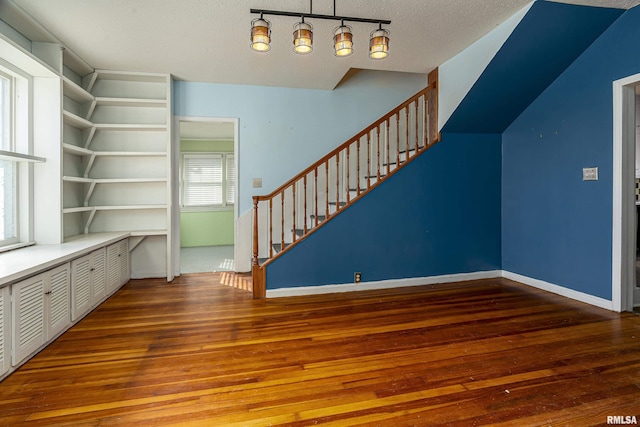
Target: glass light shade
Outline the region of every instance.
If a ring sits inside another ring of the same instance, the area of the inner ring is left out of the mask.
[[[294,25],[294,30],[293,34],[294,38],[293,42],[294,46],[294,52],[300,54],[307,54],[312,51],[313,37],[312,27],[310,24],[303,22],[299,22]]]
[[[255,19],[251,22],[252,26],[251,31],[251,48],[255,51],[261,52],[265,52],[270,50],[270,38],[271,32],[270,27],[271,25],[269,21],[259,18],[260,19]]]
[[[353,51],[353,40],[352,29],[350,26],[342,25],[334,29],[334,45],[335,55],[339,57],[352,55]]]
[[[369,55],[371,59],[382,59],[388,57],[389,43],[389,31],[382,29],[377,29],[372,32],[370,38],[370,44]]]

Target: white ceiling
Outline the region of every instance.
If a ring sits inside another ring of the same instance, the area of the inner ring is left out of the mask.
[[[391,25],[385,26],[391,33],[389,58],[377,61],[371,60],[367,56],[369,34],[377,26],[364,23],[351,23],[354,35],[354,54],[343,59],[333,56],[332,31],[340,22],[325,20],[306,20],[314,25],[314,51],[305,57],[292,52],[292,26],[299,18],[275,16],[265,17],[272,22],[272,49],[266,53],[256,53],[249,48],[250,21],[258,16],[250,13],[250,8],[302,12],[309,12],[309,0],[9,0],[23,9],[43,25],[61,42],[95,68],[168,73],[181,80],[206,82],[322,89],[333,89],[351,68],[418,73],[428,72],[457,54],[531,1],[523,0],[336,0],[336,15],[392,20]],[[568,3],[620,8],[628,8],[639,4],[640,0],[564,0]],[[333,15],[332,0],[316,0],[313,4],[313,13]]]

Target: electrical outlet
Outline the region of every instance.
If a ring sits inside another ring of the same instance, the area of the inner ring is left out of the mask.
[[[360,283],[362,279],[362,273],[360,272],[355,272],[354,275],[354,283]]]

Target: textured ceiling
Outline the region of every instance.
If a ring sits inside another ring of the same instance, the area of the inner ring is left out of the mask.
[[[530,2],[523,0],[337,0],[335,13],[339,15],[391,20],[390,56],[386,59],[377,61],[368,59],[368,36],[376,25],[352,22],[355,54],[345,58],[334,57],[332,46],[332,30],[339,22],[324,20],[307,20],[314,25],[314,51],[303,57],[292,52],[292,27],[298,18],[276,16],[268,17],[272,23],[272,50],[267,53],[252,52],[249,47],[250,21],[258,16],[250,14],[250,8],[309,12],[309,1],[303,0],[8,0],[19,6],[43,25],[61,42],[95,68],[170,73],[178,79],[191,81],[323,89],[333,89],[350,69],[367,69],[419,73],[426,73],[454,56]],[[618,8],[626,8],[639,4],[640,0],[571,0],[566,2]],[[312,12],[320,14],[333,14],[333,2],[329,0],[315,0]]]

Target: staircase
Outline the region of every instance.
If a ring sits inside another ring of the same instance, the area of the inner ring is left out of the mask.
[[[428,75],[428,86],[401,104],[269,194],[253,197],[254,210],[253,225],[253,254],[252,269],[254,298],[266,298],[266,266],[271,262],[294,247],[345,209],[439,141],[438,122],[438,69]]]

